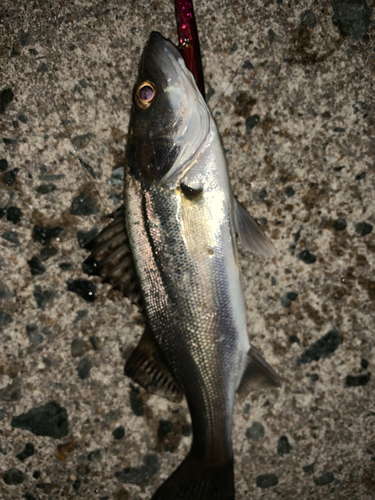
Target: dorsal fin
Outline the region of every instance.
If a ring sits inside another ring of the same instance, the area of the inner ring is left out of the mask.
[[[237,390],[240,397],[244,397],[251,391],[266,387],[278,387],[281,383],[281,378],[252,345],[247,353],[246,366],[242,378]]]
[[[101,231],[98,236],[85,245],[85,248],[91,251],[90,256],[86,259],[82,265],[83,269],[87,274],[100,276],[104,282],[110,283],[114,289],[120,290],[126,296],[130,297],[134,300],[139,298],[139,288],[131,252],[129,245],[125,226],[124,213],[124,209],[122,205],[111,217],[113,217],[113,221]]]
[[[131,378],[149,392],[166,398],[174,402],[180,402],[183,396],[183,391],[174,378],[159,347],[149,326],[147,326],[137,346],[126,363],[124,371],[125,375]]]
[[[275,256],[276,252],[274,246],[255,221],[247,212],[241,204],[233,197],[234,221],[234,226],[244,248],[255,254],[269,256]]]

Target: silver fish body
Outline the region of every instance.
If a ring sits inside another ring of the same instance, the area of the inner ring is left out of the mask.
[[[246,232],[241,226],[241,219],[246,227],[244,209],[238,208],[231,191],[226,160],[217,127],[191,75],[175,47],[157,33],[153,33],[142,57],[130,120],[125,172],[125,218],[128,237],[141,289],[148,323],[158,346],[163,353],[174,378],[185,394],[192,417],[193,437],[191,452],[185,461],[155,495],[154,499],[181,498],[234,498],[231,434],[234,398],[249,361],[249,344],[246,326],[246,310],[236,244],[236,231]],[[152,98],[147,108],[139,107],[138,99],[142,94],[142,84],[151,87]],[[256,228],[253,241],[264,247],[262,252],[272,254],[273,248]],[[259,358],[265,371],[270,368]],[[192,488],[193,476],[198,484]],[[269,369],[272,379],[278,377]],[[255,223],[249,218],[252,231]]]

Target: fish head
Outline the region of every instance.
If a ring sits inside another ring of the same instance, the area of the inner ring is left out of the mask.
[[[186,172],[190,163],[205,141],[210,129],[211,115],[190,71],[186,67],[184,61],[177,48],[158,33],[153,32],[142,54],[137,81],[134,87],[127,150],[133,172],[142,176],[150,183],[174,188]]]

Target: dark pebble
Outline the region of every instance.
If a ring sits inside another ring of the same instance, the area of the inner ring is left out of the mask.
[[[22,399],[22,387],[21,382],[19,379],[15,379],[11,382],[5,387],[0,390],[0,400],[7,402],[13,402],[18,401]]]
[[[18,115],[18,119],[23,123],[26,124],[28,122],[28,118],[23,114],[19,114],[21,115]]]
[[[246,121],[246,132],[250,132],[258,123],[260,119],[259,115],[251,115]]]
[[[36,498],[31,494],[27,492],[24,495],[24,499],[27,500],[36,500]]]
[[[260,422],[256,421],[254,421],[251,426],[246,431],[246,436],[248,439],[252,439],[254,441],[258,441],[262,438],[264,437],[265,431],[263,426]]]
[[[306,26],[310,28],[314,28],[316,26],[317,22],[315,14],[310,10],[305,10],[305,11],[301,13],[300,18],[302,24],[306,24]]]
[[[346,387],[353,387],[366,386],[369,381],[371,377],[371,373],[369,371],[368,373],[359,375],[357,376],[347,375],[345,382]]]
[[[33,276],[41,275],[45,273],[46,272],[46,268],[42,265],[40,259],[35,256],[26,262],[29,265],[30,271]]]
[[[336,166],[338,167],[334,167],[333,169],[335,172],[339,172],[344,169],[344,166]]]
[[[71,214],[79,216],[88,216],[93,214],[98,213],[98,210],[91,198],[90,198],[86,194],[82,193],[76,197],[72,202],[71,207]]]
[[[94,350],[99,350],[100,344],[100,339],[96,336],[91,336],[90,335],[89,340]]]
[[[245,60],[242,66],[243,69],[251,70],[255,68],[254,67],[252,63],[248,60]]]
[[[125,435],[125,430],[123,426],[118,426],[120,427],[115,428],[112,432],[114,439],[119,440],[123,439]]]
[[[0,421],[1,421],[5,418],[5,414],[4,410],[0,409]]]
[[[61,227],[57,227],[49,228],[36,225],[33,229],[32,236],[35,242],[36,241],[37,241],[43,245],[47,245],[50,244],[51,240],[58,237],[62,231],[64,229]]]
[[[284,192],[286,196],[290,197],[294,196],[295,192],[292,186],[287,186],[284,188]]]
[[[18,485],[22,483],[26,480],[26,475],[20,470],[14,467],[12,467],[5,472],[2,477],[3,481],[8,485]]]
[[[262,488],[267,488],[275,486],[278,484],[278,479],[276,475],[274,474],[265,474],[261,475],[258,475],[256,479],[256,483],[257,487]]]
[[[41,63],[37,69],[37,72],[40,73],[47,73],[48,71],[48,67],[46,63]]]
[[[343,342],[343,338],[341,334],[337,331],[333,329],[323,336],[309,347],[304,352],[298,360],[298,365],[303,364],[309,363],[313,361],[317,361],[320,359],[324,359],[330,357]]]
[[[74,266],[70,263],[64,262],[66,263],[60,263],[59,266],[63,271],[68,271],[72,269],[73,267]]]
[[[17,232],[13,231],[7,231],[3,233],[2,233],[1,237],[6,240],[14,244],[19,245],[20,245],[20,243]]]
[[[88,244],[98,235],[98,231],[96,227],[95,227],[88,231],[78,231],[77,233],[77,237],[78,243],[81,248],[85,248],[87,244]]]
[[[0,162],[0,170],[1,172],[5,172],[7,169],[9,165],[6,159],[1,159]]]
[[[23,216],[22,211],[16,207],[9,207],[7,211],[7,220],[12,223],[15,224],[17,224],[22,220]]]
[[[355,229],[356,233],[360,235],[360,236],[364,236],[371,233],[373,229],[373,227],[372,225],[365,222],[360,222],[362,223],[358,223],[355,225]]]
[[[365,178],[366,176],[366,172],[364,171],[365,172],[361,172],[361,173],[356,175],[355,178],[355,180],[361,180]]]
[[[9,324],[13,321],[12,317],[8,314],[1,310],[0,311],[0,326],[5,326]]]
[[[11,293],[9,289],[5,284],[0,282],[0,300],[6,299],[6,298],[11,296]],[[0,323],[1,325],[1,320]]]
[[[274,43],[276,36],[275,32],[271,29],[269,29],[268,32],[268,39],[270,44],[272,45]]]
[[[13,92],[10,88],[6,88],[0,92],[0,114],[4,114],[6,108],[13,100],[14,96]]]
[[[319,379],[319,375],[314,373],[315,374],[311,374],[310,377],[311,381],[314,382],[318,381]]]
[[[89,280],[81,279],[75,280],[67,280],[68,290],[78,295],[87,301],[92,302],[96,299],[96,292],[97,288],[95,284]]]
[[[290,453],[290,452],[292,448],[288,440],[287,436],[281,436],[278,441],[277,446],[277,452],[279,456],[283,456]]]
[[[302,467],[302,469],[305,473],[310,474],[312,474],[314,472],[314,468],[315,464],[313,463]]]
[[[192,433],[191,426],[187,424],[186,424],[182,426],[182,431],[181,429],[182,435],[182,436],[187,437],[191,436]]]
[[[100,461],[101,457],[101,450],[99,449],[97,450],[95,450],[89,453],[87,457],[90,462],[93,462]]]
[[[298,258],[307,264],[312,264],[316,262],[316,256],[313,254],[308,250],[303,250],[298,254]]]
[[[92,138],[92,134],[90,133],[82,135],[80,135],[73,138],[72,137],[72,142],[74,146],[78,149],[83,149],[88,145]]]
[[[76,317],[74,321],[74,324],[78,323],[80,321],[88,315],[88,310],[86,309],[82,309],[84,310],[78,310],[77,313]]]
[[[369,364],[368,360],[367,360],[363,358],[361,360],[361,368],[363,369],[367,369]]]
[[[76,493],[79,489],[81,485],[81,481],[82,480],[78,479],[74,481],[72,485],[75,492],[76,490]]]
[[[44,290],[38,285],[37,284],[34,288],[34,297],[38,306],[40,309],[45,310],[46,305],[55,297],[55,293],[53,290],[49,289]]]
[[[173,424],[169,420],[161,419],[160,419],[157,433],[158,437],[158,438],[161,442],[167,435],[169,433],[173,430]]]
[[[74,358],[83,356],[86,353],[87,349],[87,344],[83,339],[79,338],[74,338],[71,344],[71,354]]]
[[[229,54],[230,52],[231,54],[237,51],[238,49],[238,45],[235,41],[230,48],[229,50]]]
[[[9,138],[3,138],[3,141],[5,145],[15,145],[17,142],[17,140]]]
[[[43,184],[37,187],[36,189],[37,193],[42,194],[47,194],[52,192],[56,190],[57,188],[57,186],[55,184],[51,183],[49,184]]]
[[[81,159],[81,163],[82,165],[90,175],[92,178],[96,179],[97,177],[93,168],[87,163],[82,160]]]
[[[10,186],[11,185],[15,182],[19,170],[20,169],[16,168],[5,173],[3,177],[3,181],[6,186]]]
[[[109,182],[112,185],[123,183],[124,179],[124,168],[122,167],[120,167],[114,170],[113,169]],[[183,186],[183,185],[184,184],[180,185]]]
[[[40,253],[40,257],[42,261],[45,261],[52,257],[58,253],[58,250],[54,247],[50,245],[41,249]]]
[[[0,208],[0,219],[4,217],[5,216],[7,212],[7,208],[3,207],[5,208]]]
[[[41,476],[41,472],[39,470],[35,470],[33,474],[33,478],[35,479],[39,479]]]
[[[144,457],[144,465],[137,467],[128,467],[120,471],[115,473],[115,477],[120,481],[124,483],[136,484],[141,487],[148,485],[152,477],[159,471],[159,467],[158,458],[156,455],[148,455]]]
[[[286,308],[288,308],[291,306],[291,302],[296,300],[296,299],[298,296],[298,294],[294,292],[289,292],[284,294],[281,300],[282,305]]]
[[[43,342],[44,338],[41,334],[38,333],[38,326],[35,324],[28,324],[30,325],[26,325],[26,330],[29,340],[33,345],[37,345]]]
[[[131,390],[129,396],[131,409],[136,416],[143,416],[144,414],[144,407],[143,402],[140,396],[139,391],[138,389],[132,386],[131,385]]]
[[[86,464],[81,464],[79,465],[78,465],[76,470],[79,475],[87,475],[90,471],[90,469],[88,465]]]
[[[335,127],[333,130],[334,132],[339,133],[343,133],[345,132],[345,128],[339,127]]]
[[[370,25],[371,11],[366,2],[366,0],[332,0],[333,14],[333,19],[337,24],[342,35],[345,36],[350,36],[355,39],[360,39],[367,31]]]
[[[26,444],[24,450],[20,453],[16,455],[16,459],[17,457],[20,461],[24,461],[27,458],[33,455],[35,451],[33,443],[30,443],[30,442]]]
[[[90,371],[93,365],[92,364],[91,360],[88,358],[82,358],[78,364],[77,368],[77,372],[80,379],[83,380],[87,379],[90,375]]]
[[[23,413],[18,416],[12,418],[11,425],[13,427],[28,430],[36,435],[43,436],[48,436],[56,439],[60,439],[68,434],[69,428],[67,410],[54,401],[51,401],[42,406],[33,408],[26,413]]]
[[[271,285],[274,286],[275,286],[277,282],[276,283],[276,279],[273,275],[271,278]]]
[[[344,230],[347,226],[347,222],[345,218],[340,217],[334,221],[333,226],[334,230],[337,232]]]
[[[320,476],[316,478],[314,478],[314,483],[318,486],[324,486],[329,484],[334,481],[334,476],[331,472],[328,472],[324,473]]]

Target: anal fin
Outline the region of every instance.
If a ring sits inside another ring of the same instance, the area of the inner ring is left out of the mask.
[[[247,212],[241,204],[233,197],[234,221],[234,226],[244,248],[255,254],[269,256],[275,256],[276,252],[274,246],[255,221]]]
[[[247,354],[246,365],[242,378],[237,390],[240,397],[246,396],[250,391],[268,387],[278,387],[281,383],[281,378],[269,364],[264,359],[258,351],[252,346],[251,346]]]
[[[125,375],[129,377],[149,392],[166,398],[174,402],[180,402],[183,396],[183,391],[174,378],[155,339],[149,326],[147,326],[137,346],[126,363],[124,371]]]

